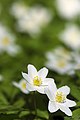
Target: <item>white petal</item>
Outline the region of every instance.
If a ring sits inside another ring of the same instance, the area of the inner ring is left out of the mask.
[[[48,69],[44,67],[45,68],[40,69],[38,72],[39,77],[44,78],[42,79],[46,78],[46,77],[48,73]]]
[[[68,86],[64,86],[60,88],[59,87],[58,91],[62,92],[66,95],[68,95],[70,92],[70,88]]]
[[[20,85],[22,85],[22,83],[26,83],[28,82],[24,79],[21,79],[19,82]]]
[[[50,92],[55,93],[56,93],[57,89],[56,85],[54,81],[52,82],[51,80],[48,84]]]
[[[24,79],[28,81],[28,77],[29,78],[27,73],[23,73],[22,71],[22,75]]]
[[[21,90],[23,93],[28,94],[29,92],[30,91],[26,90],[21,89]]]
[[[61,105],[59,106],[61,111],[65,113],[66,115],[71,116],[72,116],[72,112],[71,111],[68,107],[64,105]]]
[[[24,79],[20,80],[20,82],[19,83],[15,82],[12,82],[13,85],[20,89],[23,93],[28,94],[30,92],[26,89],[22,89],[20,85],[23,80]]]
[[[26,89],[28,88],[23,88],[23,84],[25,84],[26,86],[27,82],[25,79],[21,79],[19,83],[20,87],[20,89],[23,93],[28,94],[30,92]]]
[[[10,44],[7,48],[7,52],[12,56],[13,56],[21,51],[21,50],[20,46]]]
[[[23,73],[22,71],[22,75],[25,80],[30,83],[31,83],[31,80],[27,73]]]
[[[28,83],[26,85],[26,89],[29,91],[36,91],[35,87],[32,85]]]
[[[43,82],[42,81],[42,85],[47,85],[48,87],[49,82],[54,82],[54,79],[50,78],[45,78]]]
[[[57,102],[49,101],[48,108],[48,109],[51,113],[55,112],[59,109],[57,104],[55,103]]]
[[[27,82],[25,79],[21,79],[19,83],[20,87],[20,89],[24,90],[24,88],[26,91],[26,88],[23,87],[23,84],[25,84],[26,86]]]
[[[71,107],[76,106],[76,102],[68,99],[66,99],[66,103],[65,104],[69,107]]]
[[[44,90],[45,94],[48,96],[49,100],[53,101],[55,96],[54,97],[54,92],[51,92],[47,86]]]
[[[20,84],[18,83],[13,81],[12,83],[15,87],[20,88]]]
[[[33,78],[38,75],[37,73],[37,69],[32,65],[29,64],[28,67],[28,75],[32,78]]]
[[[39,93],[44,94],[45,94],[44,89],[44,87],[42,86],[38,87],[36,89]]]

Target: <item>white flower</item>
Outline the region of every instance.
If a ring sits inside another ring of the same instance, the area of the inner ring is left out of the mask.
[[[38,5],[37,6],[33,6],[30,10],[30,12],[33,16],[33,18],[34,18],[36,23],[40,26],[41,26],[49,22],[50,22],[50,21],[52,17],[50,11],[48,9]]]
[[[18,19],[24,18],[22,17],[25,16],[26,13],[27,15],[28,8],[24,3],[20,2],[16,2],[14,3],[13,3],[11,8],[10,11],[13,16]]]
[[[32,36],[36,35],[36,34],[40,33],[40,27],[38,26],[33,18],[29,17],[27,15],[23,18],[18,20],[17,23],[16,28],[17,26],[17,31],[21,32],[28,33]]]
[[[44,68],[41,69],[37,72],[36,68],[32,65],[29,64],[28,67],[28,74],[24,73],[22,73],[22,74],[24,78],[24,80],[25,78],[27,82],[27,86],[26,84],[28,90],[31,91],[38,91],[40,93],[44,94],[44,88],[49,85],[48,84],[49,82],[53,82],[55,81],[51,78],[46,78],[46,77],[48,73],[48,69],[44,67]]]
[[[62,52],[62,55],[60,53],[58,54],[58,51],[55,51],[55,50],[53,52],[49,52],[46,54],[46,57],[48,59],[47,62],[45,64],[49,69],[53,70],[59,73],[59,74],[66,74],[72,70],[73,64],[72,65],[69,59],[71,59],[68,54],[64,55],[65,51],[63,52],[61,51]],[[60,52],[60,51],[59,52]]]
[[[80,70],[80,55],[79,51],[72,51],[71,54],[72,61],[71,59],[72,63],[72,70],[68,71],[68,75],[74,75],[75,74],[75,70]]]
[[[27,82],[26,81],[25,79],[22,79],[18,82],[20,83],[14,82],[13,81],[13,85],[21,90],[23,93],[28,94],[29,92],[26,87]]]
[[[56,87],[55,83],[49,83],[49,84],[48,88],[45,88],[45,92],[47,95],[49,99],[48,109],[51,113],[55,112],[60,109],[60,110],[66,114],[66,115],[71,116],[72,116],[72,113],[70,109],[68,108],[71,107],[72,107],[76,105],[77,104],[73,101],[68,99],[67,96],[70,92],[70,88],[68,86],[64,86],[58,89]]]
[[[79,49],[80,47],[80,27],[79,29],[76,25],[72,24],[68,24],[65,29],[60,35],[61,42],[62,40],[65,44],[73,49]]]
[[[56,7],[61,17],[68,19],[69,19],[69,20],[74,18],[78,16],[80,11],[80,0],[56,0]]]
[[[80,55],[78,51],[76,52],[77,51],[73,51],[72,54],[72,56],[74,64],[73,69],[75,73],[75,70],[80,70]]]
[[[33,36],[34,35],[35,35],[41,32],[41,28],[50,22],[51,18],[52,18],[51,14],[47,9],[40,6],[34,6],[30,8],[29,7],[28,11],[22,19],[19,19],[17,25],[18,23],[17,29],[21,32],[26,32]]]
[[[47,53],[48,55],[51,54],[54,56],[54,54],[59,57],[63,59],[70,60],[71,60],[72,56],[71,58],[71,52],[69,51],[65,48],[61,46],[60,46],[56,48],[51,52]]]
[[[74,64],[75,66],[74,65],[74,70],[80,70],[80,57],[79,55],[79,59],[76,59]]]
[[[15,55],[18,51],[20,49],[19,46],[18,47],[15,43],[15,36],[11,33],[9,31],[6,27],[1,24],[0,25],[0,53],[4,52],[5,50],[8,54],[13,55]]]

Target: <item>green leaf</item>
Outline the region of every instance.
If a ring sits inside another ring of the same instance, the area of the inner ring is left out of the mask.
[[[7,114],[17,114],[20,110],[17,108],[13,106],[7,105],[9,106],[4,106],[0,107],[0,113]]]
[[[77,103],[76,107],[80,107],[80,101],[78,102]]]
[[[0,104],[3,104],[8,105],[9,104],[5,96],[1,93],[0,94]]]
[[[75,120],[80,120],[80,108],[78,109],[77,109],[73,111],[73,116],[71,117]]]
[[[69,84],[69,85],[71,89],[71,95],[77,99],[78,100],[80,100],[80,90],[77,86],[72,83]]]
[[[48,119],[49,117],[48,111],[44,111],[37,109],[37,116],[43,118]],[[32,113],[35,114],[35,112]]]
[[[13,119],[17,120],[21,120],[16,118],[18,118],[18,116],[17,115],[11,114],[9,115],[3,114],[0,115],[0,120],[15,120]]]
[[[64,120],[75,120],[73,118],[69,117],[64,117]]]
[[[21,98],[15,102],[14,105],[15,106],[19,108],[22,108],[25,104],[25,102],[23,98]]]
[[[30,114],[30,111],[26,110],[27,111],[22,111],[19,115],[20,118],[29,114]]]

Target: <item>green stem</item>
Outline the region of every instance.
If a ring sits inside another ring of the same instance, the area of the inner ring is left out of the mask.
[[[35,112],[36,120],[37,120],[37,110],[36,99],[36,91],[34,91],[34,102]]]

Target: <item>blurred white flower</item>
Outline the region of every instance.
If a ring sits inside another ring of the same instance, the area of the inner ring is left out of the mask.
[[[3,81],[3,77],[0,73],[0,82]]]
[[[61,46],[57,47],[52,51],[53,57],[55,53],[55,55],[59,56],[57,57],[63,58],[67,60],[71,60],[72,56],[71,58],[71,52],[69,51],[65,48]],[[50,51],[50,53],[51,53],[51,52]],[[49,54],[49,53],[48,52],[48,54]],[[53,54],[53,53],[54,53],[54,54]]]
[[[72,57],[74,64],[73,69],[75,74],[75,70],[80,70],[80,53],[75,51],[72,52]]]
[[[26,86],[29,91],[38,91],[40,93],[44,94],[44,88],[47,87],[49,82],[53,82],[55,81],[51,78],[46,78],[46,77],[48,73],[48,69],[44,67],[44,68],[41,69],[37,72],[36,68],[32,65],[29,64],[28,67],[28,74],[26,73],[22,73],[23,76],[25,80],[26,78],[27,84]]]
[[[51,113],[55,112],[60,109],[60,110],[66,114],[66,115],[71,116],[72,116],[72,113],[70,109],[68,108],[71,107],[72,107],[76,105],[76,103],[74,101],[67,99],[67,96],[70,92],[70,88],[68,86],[64,86],[58,89],[57,88],[55,84],[56,83],[49,83],[48,88],[46,86],[45,91],[45,92],[47,95],[49,99],[48,109]]]
[[[61,41],[63,42],[68,46],[75,50],[78,49],[80,49],[80,27],[79,29],[76,25],[72,24],[68,24],[65,29],[60,35],[61,36],[59,36]]]
[[[72,71],[73,64],[71,64],[70,59],[71,61],[71,56],[69,52],[68,50],[67,52],[66,48],[64,52],[64,49],[60,48],[56,49],[54,51],[50,52],[49,51],[46,55],[47,61],[45,64],[48,68],[59,73],[60,74],[67,74],[71,69]]]
[[[27,15],[28,8],[24,3],[20,2],[15,2],[14,4],[13,2],[11,9],[10,8],[10,12],[15,18],[19,19],[25,16],[26,13]]]
[[[59,59],[58,57],[54,56],[53,60],[47,62],[46,65],[48,68],[57,72],[60,74],[67,74],[72,68],[72,64],[71,64],[67,61],[64,59]]]
[[[41,28],[50,22],[50,21],[52,17],[50,11],[47,10],[47,9],[40,6],[34,6],[33,8],[32,6],[24,16],[22,19],[19,19],[17,25],[18,23],[17,29],[21,32],[26,32],[30,34],[31,35],[35,35],[41,32]]]
[[[28,94],[29,92],[26,87],[27,82],[26,81],[25,79],[22,79],[18,82],[20,83],[14,82],[13,81],[13,85],[21,90],[23,93]]]
[[[56,7],[61,17],[68,19],[69,19],[69,20],[74,18],[78,16],[80,12],[80,0],[56,0]]]
[[[29,17],[29,19],[26,15],[23,19],[19,19],[16,26],[18,31],[21,32],[28,33],[32,36],[33,36],[39,33],[40,31],[40,27],[39,29],[38,24],[37,26],[35,20],[32,19],[34,18]]]
[[[74,69],[76,70],[80,70],[80,56],[79,59],[76,59]]]
[[[13,56],[18,52],[20,48],[18,48],[20,47],[15,44],[15,36],[11,33],[9,31],[6,27],[1,24],[0,25],[0,53],[4,52],[5,51],[9,54]]]
[[[79,51],[72,51],[71,53],[71,57],[72,61],[71,59],[72,65],[72,70],[71,68],[69,72],[68,70],[68,75],[74,75],[76,70],[80,70],[80,55]]]

